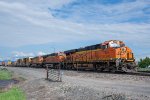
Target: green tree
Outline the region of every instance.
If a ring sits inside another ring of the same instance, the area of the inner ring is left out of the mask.
[[[150,58],[149,57],[145,57],[147,58],[141,59],[140,60],[138,63],[140,68],[145,68],[149,66],[150,66]]]

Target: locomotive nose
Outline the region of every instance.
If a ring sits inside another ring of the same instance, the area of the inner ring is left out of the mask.
[[[120,50],[121,53],[120,56],[125,59],[129,61],[130,60],[134,61],[132,60],[134,60],[134,56],[132,50],[128,47],[122,47]]]

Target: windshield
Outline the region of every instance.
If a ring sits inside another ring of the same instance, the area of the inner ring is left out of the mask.
[[[110,47],[120,47],[120,45],[119,41],[110,41],[109,44]]]
[[[120,45],[116,43],[110,43],[109,46],[112,47],[120,47]]]

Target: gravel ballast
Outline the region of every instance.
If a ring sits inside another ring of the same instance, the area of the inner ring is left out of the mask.
[[[91,72],[79,71],[81,72],[74,71],[70,71],[62,70],[63,72],[63,77],[62,82],[53,82],[46,80],[45,81],[46,75],[46,70],[44,69],[30,68],[12,67],[8,67],[8,70],[13,71],[15,74],[25,78],[27,80],[22,84],[20,86],[26,94],[28,100],[131,100],[129,99],[138,100],[150,100],[150,95],[149,97],[150,91],[150,77],[148,76],[139,76],[131,75],[117,74],[103,73]]]

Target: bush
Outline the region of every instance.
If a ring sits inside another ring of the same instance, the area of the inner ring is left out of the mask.
[[[140,60],[138,63],[139,67],[142,68],[148,68],[146,67],[150,66],[150,58],[149,57],[145,57],[147,58],[141,59]]]

